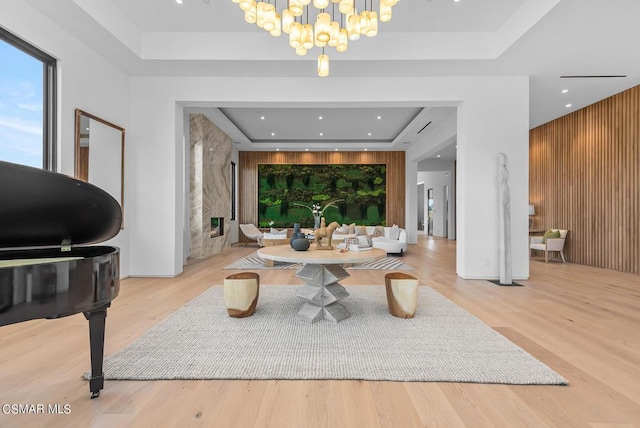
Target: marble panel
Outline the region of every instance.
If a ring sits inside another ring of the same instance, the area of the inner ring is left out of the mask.
[[[232,139],[228,136],[205,116],[200,114],[190,115],[191,180],[190,186],[191,190],[190,202],[191,206],[191,257],[196,258],[206,257],[220,252],[230,246],[230,223],[231,199],[230,167],[231,159]],[[211,217],[224,217],[224,235],[210,238]]]

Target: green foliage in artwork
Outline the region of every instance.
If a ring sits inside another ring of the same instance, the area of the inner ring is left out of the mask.
[[[351,183],[344,179],[345,178],[340,178],[337,182],[337,187],[338,189],[342,189],[346,188],[351,187]]]
[[[315,202],[322,202],[327,201],[331,199],[331,196],[327,194],[318,194],[312,196],[312,200]]]
[[[318,203],[323,208],[329,203],[335,203],[336,207],[330,207],[325,210],[324,215],[327,223],[334,221],[341,223],[380,224],[385,221],[384,214],[386,210],[386,165],[294,165],[264,164],[258,166],[258,203],[259,225],[268,224],[273,221],[273,227],[290,227],[297,222],[306,227],[313,227],[313,216],[309,209],[296,205],[301,204],[308,206]]]

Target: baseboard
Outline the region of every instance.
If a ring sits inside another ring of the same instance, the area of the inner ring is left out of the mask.
[[[463,279],[468,280],[488,280],[486,281],[494,280],[498,280],[501,278],[498,276],[463,276],[459,274],[457,274],[457,276]],[[529,277],[512,277],[512,280],[525,280],[525,281],[529,279]]]

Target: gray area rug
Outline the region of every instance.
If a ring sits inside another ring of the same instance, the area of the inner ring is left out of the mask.
[[[420,286],[418,310],[414,319],[393,318],[387,310],[384,286],[352,286],[347,288],[351,295],[341,301],[351,313],[351,317],[338,324],[326,321],[309,324],[294,317],[302,302],[296,297],[297,286],[261,286],[256,314],[248,318],[236,319],[226,316],[221,286],[214,286],[188,303],[127,347],[107,357],[104,371],[107,379],[134,380],[179,379],[350,379],[404,381],[436,381],[523,384],[567,384],[565,379],[452,302],[426,286]]]
[[[247,270],[270,269],[276,269],[297,270],[302,267],[302,263],[275,262],[273,267],[266,267],[264,264],[264,259],[260,258],[255,252],[223,268],[227,270]],[[346,269],[366,269],[389,270],[414,270],[414,268],[402,262],[398,257],[389,256],[376,261],[365,263],[355,265]]]

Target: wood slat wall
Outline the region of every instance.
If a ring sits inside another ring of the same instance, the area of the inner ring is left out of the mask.
[[[640,272],[640,85],[626,91],[536,128],[530,131],[530,203],[535,205],[534,228],[565,228],[570,230],[564,253],[571,262],[635,273]]]
[[[258,197],[258,164],[387,164],[386,178],[387,186],[386,223],[389,225],[396,224],[404,228],[405,216],[405,152],[395,151],[391,152],[239,152],[239,223],[252,223],[257,225],[258,221],[257,203]]]

